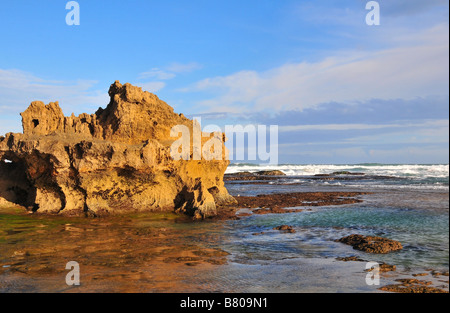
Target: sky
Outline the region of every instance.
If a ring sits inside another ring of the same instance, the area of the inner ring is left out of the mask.
[[[33,101],[58,101],[66,116],[71,114],[92,113],[109,103],[108,88],[115,80],[131,83],[156,94],[174,108],[175,112],[201,118],[202,125],[278,125],[278,163],[449,163],[449,0],[379,0],[380,25],[367,26],[366,17],[372,10],[366,8],[367,0],[333,0],[313,1],[291,0],[172,0],[168,1],[138,0],[78,0],[80,25],[67,25],[66,17],[71,11],[65,0],[1,0],[0,12],[0,134],[22,131],[20,114]]]

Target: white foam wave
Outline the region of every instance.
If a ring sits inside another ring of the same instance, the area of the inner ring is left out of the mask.
[[[356,188],[361,188],[380,189],[398,189],[419,190],[426,190],[445,191],[449,191],[449,186],[439,185],[428,185],[424,184],[410,185],[396,185],[374,184],[349,184],[345,186],[347,187]]]
[[[449,178],[449,165],[447,164],[430,165],[412,164],[360,164],[338,165],[331,164],[325,165],[314,164],[306,165],[283,164],[279,165],[235,164],[231,164],[227,169],[226,173],[234,173],[246,171],[253,172],[265,170],[280,170],[290,176],[298,176],[324,174],[329,174],[335,172],[345,171],[354,172],[361,172],[368,175],[387,176],[405,177],[425,179],[428,178]]]

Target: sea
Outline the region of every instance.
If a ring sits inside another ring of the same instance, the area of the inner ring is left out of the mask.
[[[273,184],[297,184],[301,183],[303,187],[311,186],[314,187],[344,186],[350,188],[389,189],[424,190],[449,191],[449,164],[381,164],[375,163],[353,164],[314,164],[302,165],[292,164],[270,165],[259,165],[244,163],[236,163],[230,164],[225,173],[230,174],[241,172],[252,172],[277,170],[281,171],[287,175],[286,179],[279,179]],[[316,179],[320,175],[336,173],[347,172],[354,175],[361,174],[349,180],[348,175],[342,175],[333,181]]]
[[[226,174],[272,170],[279,170],[287,175],[273,177],[269,180],[225,180],[225,186],[233,196],[251,196],[272,193],[344,191],[367,193],[358,197],[363,202],[345,205],[303,207],[303,212],[281,214],[251,215],[236,220],[192,222],[172,214],[140,214],[133,216],[96,219],[52,217],[0,211],[0,292],[223,292],[288,293],[339,292],[378,293],[383,285],[396,284],[400,278],[416,278],[431,282],[434,286],[448,291],[448,276],[432,275],[437,272],[444,273],[449,271],[449,164],[293,164],[265,165],[238,163],[229,165]],[[384,254],[370,254],[356,250],[335,240],[351,234],[374,235],[401,241],[403,250]],[[396,266],[396,271],[380,274],[379,284],[368,283],[366,267],[369,262],[386,263]],[[81,286],[67,286],[65,263],[73,260],[80,264]],[[285,233],[272,229],[280,225],[291,225],[296,233]],[[355,256],[364,261],[346,262],[336,259]],[[221,255],[220,263],[213,255]]]
[[[278,215],[255,216],[235,223],[234,228],[240,230],[235,242],[241,243],[234,256],[237,260],[248,260],[259,264],[264,260],[295,259],[300,256],[308,260],[329,260],[337,257],[353,256],[378,262],[396,265],[399,272],[406,273],[421,272],[432,269],[448,272],[449,264],[449,164],[381,164],[375,163],[353,164],[302,164],[260,165],[239,163],[229,165],[226,173],[251,172],[278,170],[284,172],[287,176],[278,176],[266,183],[255,181],[227,181],[227,188],[233,195],[250,196],[271,193],[300,192],[355,191],[370,193],[361,197],[362,203],[340,206],[318,207],[306,212]],[[368,255],[336,244],[333,240],[354,233],[365,235],[376,235],[400,241],[404,247],[403,251],[382,255]],[[279,236],[274,240],[258,236],[242,235],[260,232],[282,224],[292,225],[297,231],[295,235],[289,236]],[[331,290],[340,290],[337,281],[333,281]],[[313,285],[320,290],[330,290],[319,283]],[[309,289],[301,284],[296,284],[300,290]]]

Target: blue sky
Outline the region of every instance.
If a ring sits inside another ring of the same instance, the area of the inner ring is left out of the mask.
[[[284,163],[449,163],[449,39],[449,4],[447,0],[379,0],[381,26],[368,26],[365,22],[367,0],[307,1],[242,0],[132,1],[80,0],[80,26],[66,26],[66,0],[30,0],[2,1],[0,9],[0,133],[22,132],[20,114],[33,100],[58,101],[66,115],[95,112],[98,107],[105,107],[109,101],[107,93],[110,84],[117,80],[134,84],[154,93],[186,116],[202,116],[202,124],[279,124],[279,162]]]

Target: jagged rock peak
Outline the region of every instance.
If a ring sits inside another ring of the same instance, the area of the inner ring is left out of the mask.
[[[31,135],[48,135],[57,133],[80,134],[100,139],[137,144],[150,138],[161,139],[169,137],[171,128],[175,125],[182,124],[192,128],[192,122],[182,115],[174,113],[173,108],[153,94],[128,83],[122,85],[119,81],[115,81],[109,89],[110,101],[105,109],[99,108],[96,113],[91,115],[84,113],[77,117],[73,115],[65,117],[57,102],[52,102],[47,105],[40,101],[35,101],[21,114],[24,134]]]
[[[34,102],[21,114],[24,134],[9,133],[0,138],[0,203],[13,203],[21,205],[35,212],[70,215],[91,214],[97,215],[138,211],[171,210],[182,212],[197,218],[204,218],[216,214],[218,204],[232,203],[236,200],[228,194],[223,182],[223,175],[229,163],[226,157],[225,136],[216,135],[223,152],[223,158],[219,160],[174,160],[171,156],[171,144],[177,139],[170,136],[171,127],[182,124],[192,131],[195,122],[173,112],[173,108],[153,94],[127,83],[123,85],[117,80],[109,89],[110,101],[105,109],[99,109],[96,113],[65,116],[56,101],[46,105],[38,100]]]

